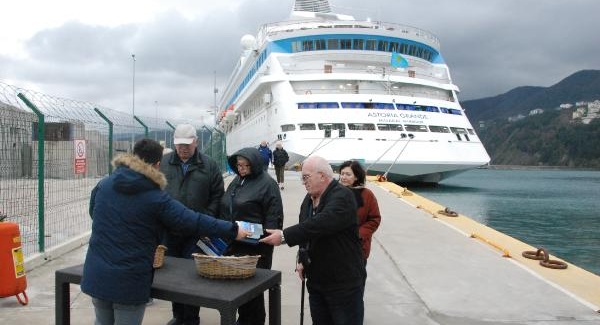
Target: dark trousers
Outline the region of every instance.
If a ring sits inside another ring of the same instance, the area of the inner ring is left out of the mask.
[[[313,325],[362,325],[364,318],[364,304],[363,300],[364,288],[364,284],[349,289],[339,290],[331,292],[324,292],[318,289],[312,288],[308,285],[310,311]]]
[[[167,250],[166,255],[176,257],[189,259],[193,258],[191,254],[202,251],[196,246],[197,238],[193,237],[184,237],[171,234],[166,234],[162,241],[165,246],[167,246]],[[192,305],[187,305],[179,303],[172,303],[172,308],[173,318],[177,319],[178,323],[185,325],[198,325],[200,321],[199,315],[200,307]]]
[[[285,165],[283,166],[275,166],[275,171],[278,185],[279,184],[283,184],[284,182],[284,175]]]
[[[264,300],[264,294],[261,294],[238,308],[238,322],[242,325],[265,325],[266,314]],[[273,252],[273,246],[262,244],[255,245],[233,242],[231,247],[227,255],[235,255],[239,256],[250,255],[261,255],[257,263],[257,268],[267,269],[271,269]]]

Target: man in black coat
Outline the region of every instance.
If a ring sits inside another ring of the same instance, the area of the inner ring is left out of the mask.
[[[302,165],[302,178],[307,194],[301,206],[298,224],[281,230],[268,229],[269,236],[260,241],[272,245],[288,244],[290,246],[298,245],[308,252],[309,265],[297,264],[296,270],[301,278],[306,277],[312,321],[314,325],[332,324],[337,325],[358,325],[363,323],[364,315],[364,306],[363,297],[366,272],[358,232],[357,209],[353,193],[349,189],[333,179],[333,172],[327,160],[317,156],[310,156]]]
[[[219,216],[219,205],[224,192],[224,184],[221,172],[215,161],[197,150],[198,140],[195,127],[190,124],[179,124],[174,131],[174,139],[175,151],[164,155],[161,162],[160,169],[165,175],[167,180],[166,192],[192,210],[213,216]],[[202,252],[195,244],[199,240],[199,236],[186,236],[178,232],[169,232],[163,240],[164,245],[168,248],[166,255],[171,256],[192,259],[192,253]],[[173,318],[167,325],[196,325],[200,324],[199,313],[199,307],[177,303],[172,303]]]

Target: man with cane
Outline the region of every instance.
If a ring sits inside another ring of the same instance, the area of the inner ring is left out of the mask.
[[[298,224],[284,229],[266,229],[269,235],[259,241],[267,244],[276,245],[300,246],[296,270],[302,280],[306,279],[306,285],[309,295],[309,303],[313,325],[362,325],[364,317],[364,306],[363,297],[366,274],[365,265],[358,233],[357,210],[353,193],[348,188],[334,180],[333,172],[328,162],[321,157],[311,156],[304,161],[302,168],[302,178],[307,194],[301,206]],[[303,313],[301,309],[301,323],[303,320]],[[307,254],[301,253],[303,249]]]

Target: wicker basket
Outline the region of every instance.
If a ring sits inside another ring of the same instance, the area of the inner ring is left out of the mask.
[[[157,269],[162,267],[163,266],[165,253],[167,251],[167,247],[163,245],[158,245],[155,251],[154,259],[153,264],[153,268]]]
[[[242,279],[254,276],[256,269],[256,264],[261,255],[249,256],[210,256],[194,253],[193,256],[198,274],[205,277],[215,279]]]

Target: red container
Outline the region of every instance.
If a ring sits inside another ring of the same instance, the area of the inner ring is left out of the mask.
[[[26,275],[24,264],[20,233],[18,224],[10,222],[0,222],[0,297],[16,296],[18,301],[25,306],[29,302],[25,290],[27,286]],[[23,299],[18,295],[23,294]]]

